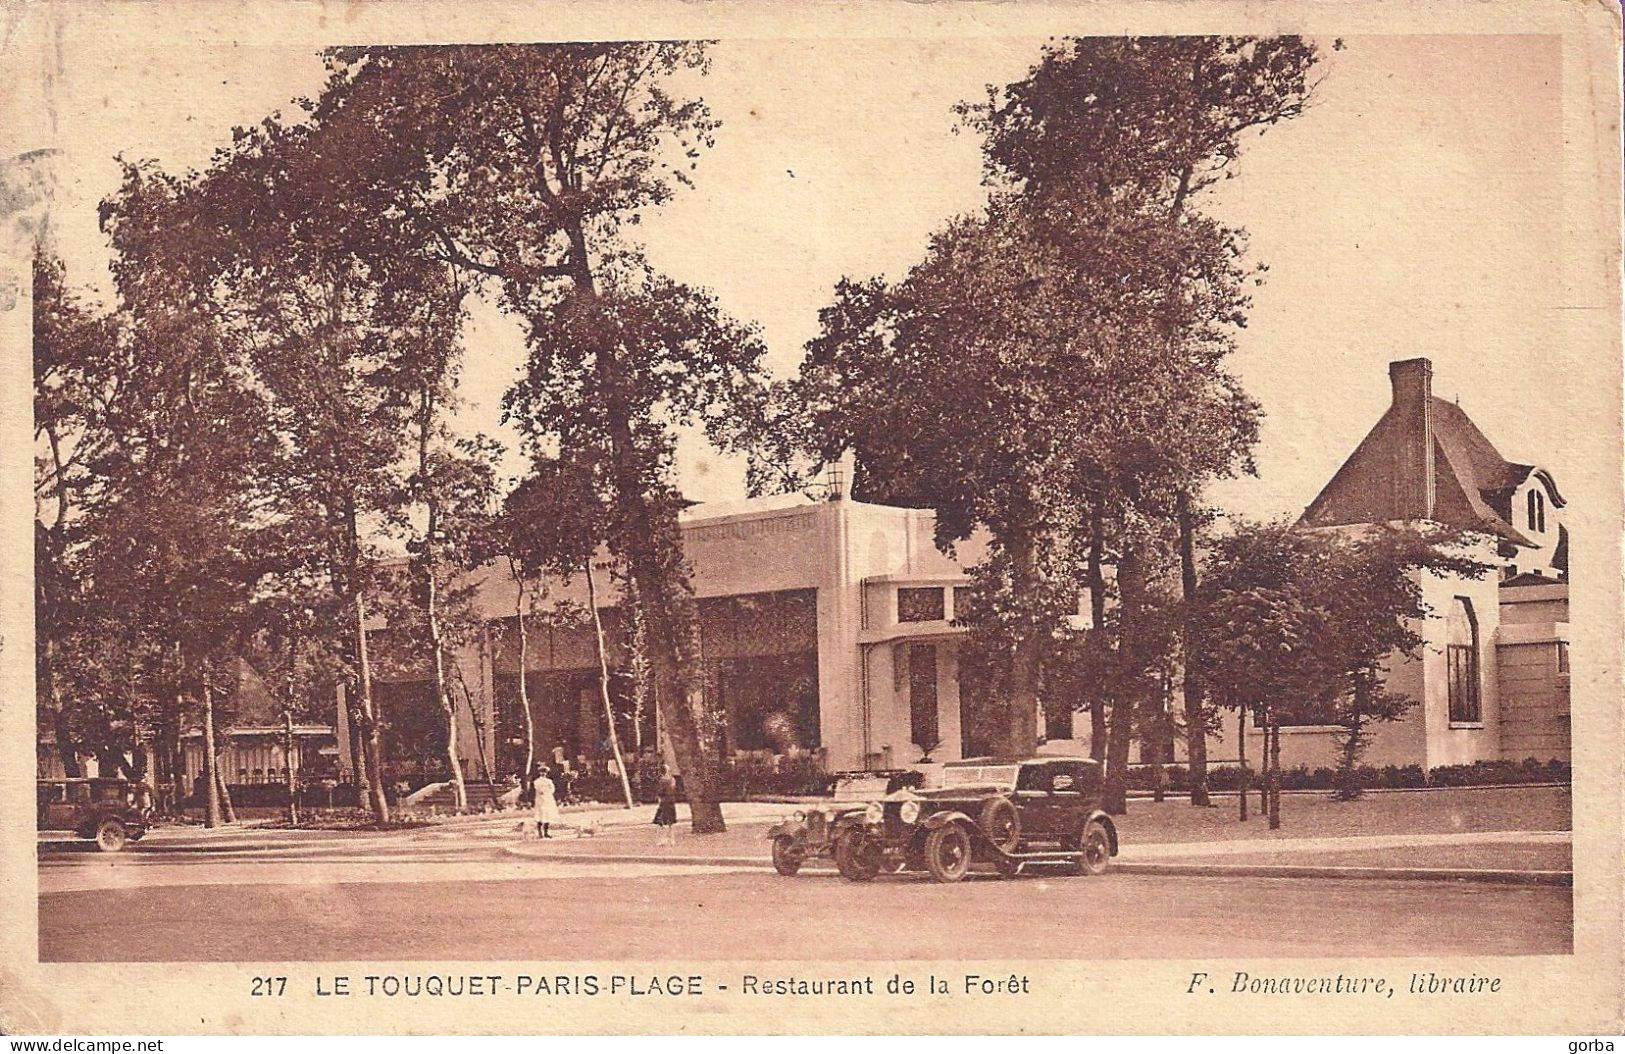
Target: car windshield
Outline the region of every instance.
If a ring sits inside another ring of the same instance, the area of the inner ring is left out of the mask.
[[[856,798],[867,799],[884,795],[888,780],[887,776],[865,773],[843,775],[836,779],[832,791],[832,797],[839,799],[851,799]]]
[[[988,765],[984,766],[950,766],[943,769],[943,787],[984,786],[991,785],[1004,787],[1013,786],[1016,777],[1017,765]]]

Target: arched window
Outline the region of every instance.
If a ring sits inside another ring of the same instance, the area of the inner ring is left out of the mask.
[[[1453,599],[1447,625],[1448,704],[1450,723],[1477,723],[1482,720],[1480,690],[1478,624],[1470,599],[1458,596]]]
[[[1544,533],[1546,529],[1545,522],[1545,502],[1543,493],[1536,487],[1527,492],[1527,525],[1529,530],[1539,533]]]

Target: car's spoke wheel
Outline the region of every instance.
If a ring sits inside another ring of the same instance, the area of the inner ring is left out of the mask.
[[[927,869],[935,880],[941,882],[957,882],[965,876],[971,861],[971,844],[969,836],[959,823],[950,823],[930,832],[927,838],[924,855]]]
[[[1082,875],[1098,876],[1105,873],[1109,868],[1111,857],[1110,837],[1101,821],[1091,819],[1087,821],[1079,838],[1078,848],[1080,855],[1075,865],[1078,873]]]
[[[854,829],[843,832],[836,844],[836,861],[839,872],[850,881],[871,881],[880,871],[881,857],[880,847],[862,831]]]
[[[797,849],[793,838],[787,835],[779,835],[772,840],[772,861],[775,869],[780,875],[793,876],[797,874],[803,862],[803,856]]]
[[[128,839],[126,829],[120,821],[113,819],[106,819],[98,826],[95,837],[98,848],[102,851],[109,852],[117,852],[124,848]]]

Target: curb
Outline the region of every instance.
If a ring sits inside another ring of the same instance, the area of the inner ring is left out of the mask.
[[[1469,881],[1508,885],[1572,886],[1572,871],[1528,871],[1462,868],[1392,868],[1340,866],[1219,864],[1132,862],[1115,863],[1111,870],[1124,874],[1194,877],[1244,877],[1257,878]],[[515,845],[504,847],[504,854],[528,859],[573,864],[667,864],[685,866],[705,866],[772,871],[772,862],[762,857],[715,857],[684,855],[601,854],[593,855],[566,853],[551,855],[532,852]]]
[[[1454,881],[1484,882],[1498,884],[1570,887],[1574,881],[1571,871],[1528,871],[1468,868],[1400,868],[1347,866],[1216,864],[1180,863],[1126,862],[1114,865],[1114,870],[1135,874],[1198,877],[1226,877]]]
[[[505,846],[502,851],[507,855],[553,863],[588,864],[671,864],[687,866],[709,866],[772,871],[771,861],[763,857],[730,857],[683,855],[621,854],[584,854],[567,852],[555,854],[533,852],[518,846]]]

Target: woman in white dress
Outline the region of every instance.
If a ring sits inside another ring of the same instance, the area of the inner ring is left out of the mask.
[[[534,817],[539,838],[550,838],[549,827],[553,824],[560,822],[554,782],[550,777],[548,769],[544,766],[539,768],[537,776],[533,784],[534,794]]]

